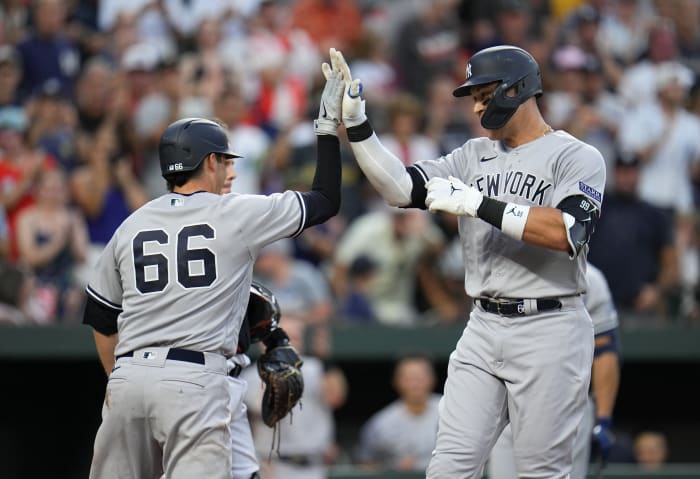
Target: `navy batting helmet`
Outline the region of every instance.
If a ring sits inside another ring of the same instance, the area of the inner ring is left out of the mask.
[[[184,118],[171,123],[165,130],[161,137],[159,145],[159,156],[162,176],[166,177],[173,174],[195,170],[207,155],[211,153],[217,153],[230,158],[237,158],[241,156],[231,150],[226,132],[222,126],[211,120],[200,118]]]
[[[502,45],[481,50],[472,56],[467,65],[467,81],[453,92],[454,96],[458,97],[470,95],[472,86],[485,84],[500,81],[481,119],[482,127],[489,129],[497,129],[503,127],[520,105],[533,96],[540,96],[542,92],[541,76],[539,67],[535,59],[529,53],[522,49],[514,46]],[[515,86],[515,96],[508,96],[505,92]]]

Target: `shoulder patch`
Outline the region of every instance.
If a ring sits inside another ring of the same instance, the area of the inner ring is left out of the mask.
[[[598,191],[592,187],[580,181],[579,182],[579,189],[584,193],[599,202],[603,201],[602,200],[602,194]]]

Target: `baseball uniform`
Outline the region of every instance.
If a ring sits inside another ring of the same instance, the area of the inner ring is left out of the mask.
[[[588,287],[584,299],[584,304],[593,321],[594,334],[598,335],[618,328],[618,316],[612,300],[612,297],[603,273],[592,264],[588,263],[586,277]],[[585,479],[587,473],[590,453],[591,437],[595,416],[595,407],[593,399],[590,395],[582,422],[577,433],[574,449],[574,456],[572,469],[570,475],[570,479]],[[491,456],[487,465],[488,477],[492,479],[517,479],[514,457],[512,432],[509,424],[504,430],[491,452]]]

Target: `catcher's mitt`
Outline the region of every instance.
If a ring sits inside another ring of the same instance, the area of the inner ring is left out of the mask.
[[[270,427],[274,427],[276,423],[286,416],[297,403],[303,394],[304,384],[301,369],[303,362],[293,347],[289,345],[272,347],[259,358],[257,364],[258,372],[265,385],[265,389],[262,400],[262,417],[265,424]]]

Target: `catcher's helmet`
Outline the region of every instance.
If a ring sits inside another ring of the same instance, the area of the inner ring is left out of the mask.
[[[480,50],[471,57],[466,68],[467,79],[465,83],[453,91],[453,95],[457,97],[470,95],[472,86],[498,81],[502,82],[495,90],[492,98],[482,116],[481,123],[484,128],[491,129],[501,128],[515,112],[519,106],[532,96],[540,96],[542,92],[540,69],[536,61],[529,53],[522,49],[514,46],[504,45]],[[515,96],[506,95],[507,90],[515,87]]]
[[[195,170],[207,155],[211,153],[217,153],[230,158],[237,158],[241,156],[231,150],[226,132],[222,126],[211,120],[200,118],[184,118],[171,123],[165,130],[161,137],[159,145],[159,156],[162,176],[166,177],[172,174]]]
[[[271,332],[279,327],[279,323],[281,312],[277,299],[269,289],[257,282],[253,281],[250,288],[250,293],[249,300],[244,320],[248,321],[251,335],[251,341],[256,342],[265,338]]]

